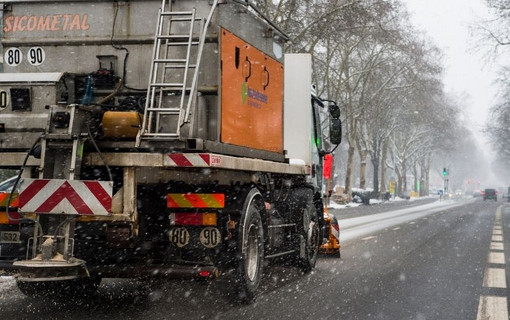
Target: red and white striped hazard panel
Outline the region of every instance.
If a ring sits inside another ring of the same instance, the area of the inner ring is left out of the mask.
[[[340,234],[339,225],[337,221],[336,223],[332,223],[331,228],[331,234],[338,240],[339,240]]]
[[[19,198],[19,211],[26,212],[83,215],[109,215],[111,211],[112,195],[113,191],[112,182],[108,181],[63,180],[57,179],[24,179],[21,184]]]
[[[170,153],[165,159],[165,165],[173,167],[200,167],[221,166],[221,157],[212,154],[206,153]]]

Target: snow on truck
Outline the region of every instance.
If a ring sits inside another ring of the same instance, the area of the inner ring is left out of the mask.
[[[12,265],[20,291],[32,297],[52,292],[91,292],[104,277],[150,277],[211,279],[223,274],[231,278],[236,297],[245,301],[253,298],[263,274],[263,260],[279,257],[291,259],[306,272],[314,268],[320,246],[329,233],[324,221],[321,190],[323,156],[341,140],[340,112],[335,103],[326,103],[311,92],[311,58],[305,54],[283,54],[282,49],[287,36],[247,2],[237,0],[113,1],[17,1],[3,1],[3,27],[4,73],[0,74],[0,167],[20,169],[16,192],[12,192],[3,209],[3,221],[11,227],[1,235],[0,250],[14,243],[23,243],[25,251]]]

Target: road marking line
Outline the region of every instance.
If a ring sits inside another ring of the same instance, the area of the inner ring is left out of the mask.
[[[504,252],[490,252],[488,258],[488,263],[499,264],[505,264],[505,259]]]
[[[484,296],[480,296],[477,316],[477,320],[508,320],[508,306],[507,297]],[[506,277],[505,268],[486,268],[484,276],[483,287],[502,288],[506,288]],[[492,241],[490,244],[490,250],[496,250],[503,251],[504,247],[503,242],[503,236],[501,222],[501,212],[502,206],[499,206],[496,212],[496,222],[493,230]],[[488,264],[505,264],[505,257],[504,252],[489,252],[488,259]]]
[[[504,250],[504,246],[503,242],[491,242],[490,246],[490,250]]]
[[[502,242],[503,240],[503,236],[501,235],[493,235],[492,237],[492,241],[497,241]]]
[[[402,229],[399,227],[397,227],[395,228],[391,229],[395,231]]]
[[[484,279],[483,283],[484,287],[495,288],[506,288],[506,282],[505,269],[503,268],[486,268],[485,273]]]
[[[479,302],[477,317],[477,320],[508,320],[507,301],[506,297],[481,296]]]
[[[376,238],[376,236],[371,236],[363,238],[361,240],[365,241]]]

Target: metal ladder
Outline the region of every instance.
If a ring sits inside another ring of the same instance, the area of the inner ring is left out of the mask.
[[[147,96],[142,124],[136,140],[136,147],[139,147],[142,140],[154,140],[165,141],[178,139],[180,135],[180,129],[184,124],[189,122],[190,113],[197,94],[199,68],[206,35],[207,27],[219,0],[214,1],[207,19],[197,17],[195,7],[190,11],[183,12],[179,11],[172,11],[171,1],[163,0],[158,16]],[[180,97],[178,105],[166,106],[163,100],[170,94]],[[165,127],[176,128],[171,130],[164,129],[165,122],[170,120],[178,122]],[[169,79],[171,75],[182,74],[179,80]],[[174,55],[179,52],[179,46],[182,50],[183,56],[175,57]],[[187,29],[187,33],[182,33],[181,29]],[[190,76],[193,72],[193,77],[190,84]],[[196,53],[191,52],[196,46]],[[196,32],[197,24],[200,29]]]

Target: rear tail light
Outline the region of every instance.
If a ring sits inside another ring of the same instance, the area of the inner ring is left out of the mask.
[[[20,217],[18,212],[14,210],[9,210],[9,216],[16,220],[10,220],[5,211],[3,212],[0,211],[0,225],[3,224],[17,224],[19,223],[19,219]]]
[[[199,274],[201,277],[207,278],[212,276],[212,273],[209,271],[200,271]]]
[[[217,226],[217,213],[170,213],[169,217],[170,221],[170,225],[175,226],[175,225],[184,226]]]

